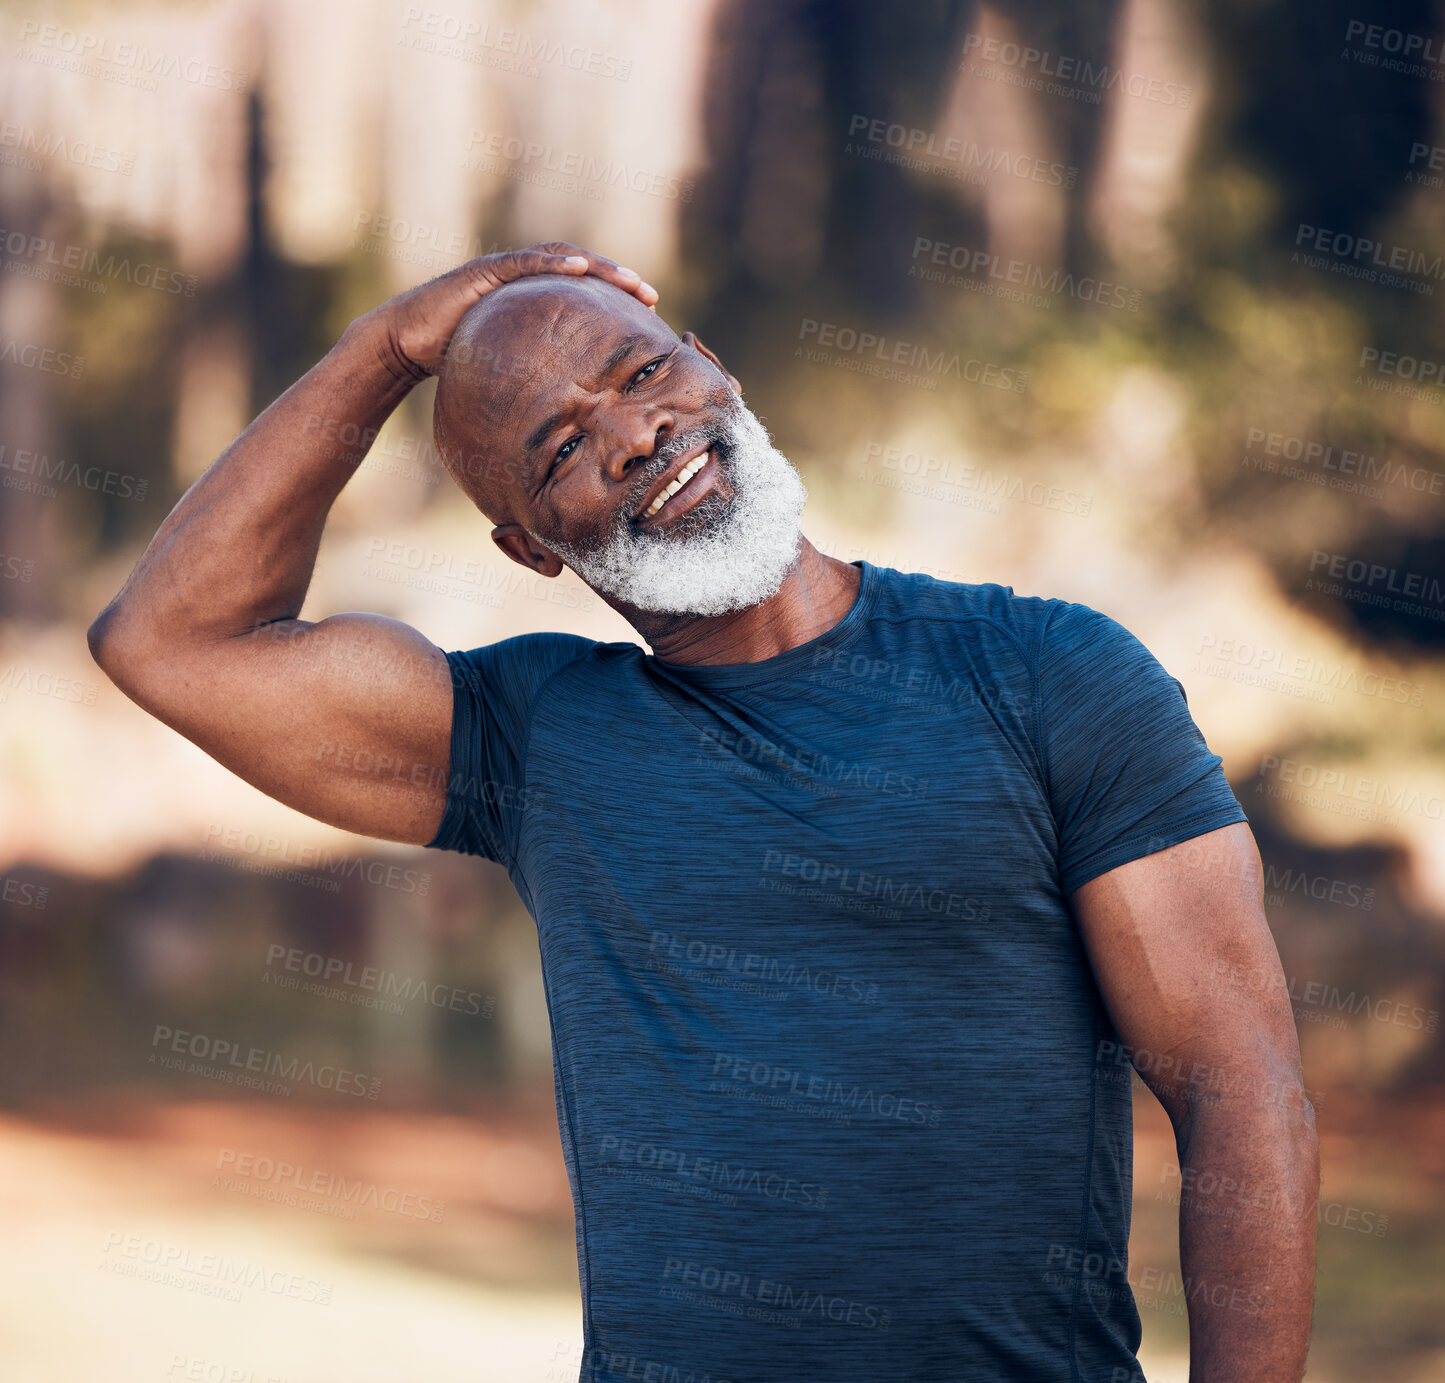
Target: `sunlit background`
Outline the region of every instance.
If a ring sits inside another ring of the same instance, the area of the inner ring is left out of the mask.
[[[1435,5],[1252,0],[896,5],[801,0],[239,0],[205,5],[5,5],[0,17],[0,1201],[0,1377],[62,1382],[575,1380],[581,1309],[534,928],[498,865],[348,836],[269,801],[127,701],[89,660],[83,635],[189,482],[363,310],[476,254],[566,238],[632,265],[662,290],[662,314],[717,350],[810,486],[805,531],[826,553],[1092,604],[1132,628],[1178,679],[1250,818],[1268,869],[1267,906],[1289,981],[1325,1156],[1312,1379],[1388,1383],[1445,1378],[1445,994],[1445,326],[1445,27]],[[403,618],[448,649],[541,629],[637,638],[569,572],[548,583],[505,561],[438,463],[425,386],[393,417],[334,510],[304,616],[365,609]],[[1139,1086],[1132,1263],[1150,1383],[1185,1380],[1186,1325],[1176,1242],[1178,1171],[1166,1118]],[[277,1091],[245,1088],[227,1054],[257,1048],[296,1076]]]

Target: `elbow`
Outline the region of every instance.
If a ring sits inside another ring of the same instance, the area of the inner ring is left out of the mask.
[[[117,613],[116,604],[112,601],[90,624],[87,631],[87,642],[90,653],[96,664],[108,673],[114,659],[118,640],[116,635]]]
[[[1307,1094],[1303,1095],[1300,1105],[1289,1107],[1280,1119],[1267,1125],[1261,1130],[1267,1159],[1276,1167],[1280,1182],[1303,1188],[1317,1201],[1321,1175],[1319,1142],[1313,1105]]]
[[[1297,1051],[1289,1051],[1283,1043],[1273,1048],[1268,1034],[1257,1034],[1259,1050],[1243,1058],[1230,1055],[1203,1055],[1191,1065],[1188,1081],[1173,1085],[1166,1083],[1158,1093],[1164,1103],[1179,1136],[1185,1140],[1200,1129],[1225,1127],[1269,1130],[1271,1137],[1308,1148],[1318,1143],[1314,1102],[1319,1093],[1306,1087]]]
[[[87,631],[87,644],[93,660],[120,689],[130,695],[131,675],[129,671],[143,661],[133,623],[127,620],[118,599],[111,602],[90,624]]]
[[[92,658],[100,668],[105,669],[109,648],[109,635],[112,627],[114,604],[108,606],[92,621],[87,630],[87,644]]]
[[[104,654],[113,606],[107,606],[90,624],[87,631],[87,644],[93,660],[104,669]]]

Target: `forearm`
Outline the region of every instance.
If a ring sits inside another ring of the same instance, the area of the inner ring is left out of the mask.
[[[325,521],[334,501],[364,456],[368,442],[417,380],[386,352],[385,336],[369,318],[353,323],[329,353],[251,423],[184,495],[161,526],[128,581],[92,629],[92,647],[116,642],[149,648],[225,637],[298,614],[311,578]]]
[[[1194,1105],[1187,1134],[1178,1141],[1181,1172],[1180,1249],[1190,1328],[1190,1383],[1297,1383],[1303,1377],[1312,1318],[1319,1177],[1318,1149],[1312,1109],[1297,1090],[1292,1098],[1273,1099],[1256,1093],[1242,1099]]]

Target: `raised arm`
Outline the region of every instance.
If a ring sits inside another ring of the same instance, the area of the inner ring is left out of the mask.
[[[1303,1376],[1312,1318],[1319,1169],[1313,1109],[1304,1092],[1297,1037],[1283,970],[1262,907],[1262,868],[1249,826],[1235,823],[1122,865],[1084,884],[1071,896],[1089,958],[1118,1034],[1129,1053],[1148,1055],[1135,1063],[1174,1124],[1181,1174],[1180,1249],[1190,1331],[1190,1383],[1297,1383]]]
[[[652,305],[657,294],[632,271],[569,245],[553,244],[477,259],[381,305],[351,323],[331,351],[253,422],[190,488],[163,523],[123,588],[89,628],[89,644],[96,661],[127,696],[263,792],[317,819],[370,836],[423,845],[435,837],[445,806],[453,693],[443,652],[417,631],[396,620],[368,614],[336,614],[315,622],[299,620],[329,509],[365,454],[367,444],[347,446],[336,438],[371,438],[414,385],[436,370],[458,321],[478,298],[509,280],[536,273],[597,274]]]

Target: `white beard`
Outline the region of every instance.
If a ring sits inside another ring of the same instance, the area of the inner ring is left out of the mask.
[[[729,500],[716,490],[665,529],[636,531],[624,507],[619,509],[610,531],[602,532],[586,552],[566,542],[530,535],[557,555],[590,587],[641,610],[678,614],[717,615],[753,606],[776,594],[798,555],[801,542],[800,518],[808,493],[796,469],[772,444],[763,423],[738,399],[735,408],[720,426],[701,429],[673,438],[649,458],[647,479],[638,479],[638,501],[667,464],[700,442],[715,442],[709,464],[718,466],[734,492]]]

